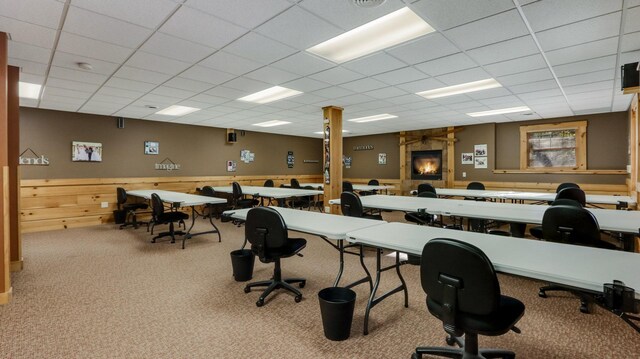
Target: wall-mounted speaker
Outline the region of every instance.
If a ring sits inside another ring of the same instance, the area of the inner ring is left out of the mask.
[[[118,117],[116,118],[117,122],[117,128],[121,129],[124,128],[124,118],[122,117]]]
[[[235,132],[231,132],[227,134],[227,142],[232,143],[238,142],[237,141],[237,136]]]
[[[623,65],[621,70],[622,78],[622,90],[640,86],[640,75],[639,62],[634,62],[636,63],[631,63]]]

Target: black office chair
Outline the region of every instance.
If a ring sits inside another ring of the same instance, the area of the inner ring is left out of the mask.
[[[483,219],[468,218],[468,230],[476,232],[480,232],[482,233],[486,232],[487,227],[489,224],[491,222]],[[485,190],[484,184],[480,182],[470,182],[467,186],[467,190]],[[464,200],[486,201],[486,197],[465,197]]]
[[[435,224],[436,216],[425,212],[409,212],[404,215],[405,220],[422,225],[428,225],[430,226]],[[434,192],[425,191],[418,194],[418,197],[429,198],[438,198]]]
[[[301,187],[301,186],[298,180],[294,178],[293,177],[290,181],[290,185],[292,189],[300,189]]]
[[[430,192],[434,194],[436,194],[436,190],[433,185],[432,185],[428,183],[422,183],[418,185],[417,193],[419,194],[425,192]]]
[[[268,179],[264,181],[263,187],[275,187],[274,181],[272,179]],[[260,200],[260,205],[264,207],[265,199],[263,196]],[[267,205],[271,205],[272,204],[272,200],[273,199],[269,198],[267,204]]]
[[[565,188],[561,190],[557,193],[555,198],[556,200],[563,199],[569,199],[574,200],[580,203],[584,208],[586,205],[586,196],[584,191],[579,188],[569,187],[570,188]]]
[[[302,209],[307,208],[309,211],[314,203],[315,205],[313,198],[315,196],[295,196],[297,197],[292,197],[292,198],[289,202],[289,206],[292,208],[297,208]],[[306,186],[302,188],[298,187],[297,189],[301,189],[314,190],[313,186]]]
[[[599,227],[596,219],[591,212],[578,206],[572,205],[555,205],[550,207],[545,211],[542,222],[543,240],[571,244],[582,245],[606,249],[618,249],[615,245],[609,243],[602,240]],[[547,298],[546,291],[567,291],[577,296],[581,299],[580,311],[584,313],[589,313],[588,305],[591,300],[591,294],[578,290],[574,288],[557,284],[553,284],[540,288],[539,297]]]
[[[572,206],[582,208],[583,206],[582,204],[575,200],[566,198],[564,199],[556,199],[555,201],[551,202],[551,206],[562,205]],[[538,226],[535,226],[529,229],[529,233],[533,236],[538,239],[542,239],[543,238],[543,234],[542,225]]]
[[[155,193],[151,193],[151,199],[152,213],[153,217],[151,223],[151,232],[152,236],[155,225],[168,224],[169,226],[169,231],[160,233],[156,236],[152,238],[151,242],[155,243],[158,238],[169,236],[171,237],[171,243],[175,243],[175,235],[184,235],[185,233],[181,231],[175,231],[174,224],[176,222],[185,226],[185,220],[189,218],[189,214],[175,210],[176,206],[172,205],[171,211],[167,212],[165,210],[164,204],[160,197]],[[183,240],[183,249],[184,247],[184,238]]]
[[[382,220],[382,216],[379,214],[369,214],[365,213],[365,212],[360,199],[358,195],[352,192],[345,191],[341,193],[340,199],[341,211],[344,216],[364,218]]]
[[[298,282],[301,289],[306,285],[306,280],[300,278],[282,279],[280,260],[298,254],[306,245],[306,240],[301,238],[289,238],[287,227],[282,217],[275,209],[268,207],[258,207],[250,210],[247,215],[245,226],[245,235],[251,246],[251,251],[264,263],[274,262],[275,266],[272,280],[261,281],[248,284],[244,289],[245,293],[249,293],[253,287],[267,287],[260,296],[256,304],[259,307],[263,306],[266,298],[274,289],[282,288],[295,294],[294,302],[300,302],[302,298],[302,293],[290,284]]]
[[[461,348],[439,347],[418,347],[412,357],[414,359],[422,358],[422,355],[433,355],[454,358],[476,359],[485,358],[515,358],[515,352],[498,349],[478,349],[478,335],[495,336],[504,334],[511,330],[519,332],[515,325],[524,314],[525,306],[521,301],[501,294],[500,287],[493,265],[484,253],[478,248],[470,244],[453,239],[439,238],[430,241],[425,245],[422,254],[420,271],[422,288],[427,295],[426,302],[429,312],[443,322],[444,329],[448,336],[445,341],[450,345],[457,344]]]
[[[147,222],[137,222],[136,210],[146,210],[149,206],[145,203],[126,203],[128,198],[125,188],[119,187],[117,189],[117,209],[125,212],[125,219],[123,224],[121,224],[119,228],[122,229],[130,225],[137,229],[139,224],[147,224]],[[131,221],[128,219],[131,218]]]
[[[379,192],[376,190],[372,190],[370,191],[360,191],[360,193],[358,193],[362,196],[371,195],[375,195]],[[376,179],[372,179],[368,181],[367,185],[372,186],[379,186],[380,184],[378,180]]]
[[[221,218],[222,213],[227,210],[232,208],[231,204],[227,198],[227,203],[213,204],[206,204],[205,207],[206,211],[203,216],[205,218]],[[210,186],[203,186],[200,191],[200,195],[211,197],[217,197],[215,190]]]
[[[347,181],[343,181],[342,184],[342,191],[345,192],[354,192],[353,186],[351,182]]]
[[[233,209],[238,209],[249,208],[257,205],[260,202],[254,198],[245,198],[240,185],[238,182],[232,182],[232,197]]]
[[[581,187],[577,184],[573,183],[561,183],[556,189],[556,193],[557,193],[566,188],[579,188]]]

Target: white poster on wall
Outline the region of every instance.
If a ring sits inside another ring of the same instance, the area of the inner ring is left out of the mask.
[[[478,169],[486,169],[487,167],[487,157],[485,156],[476,156],[475,159],[475,168]]]

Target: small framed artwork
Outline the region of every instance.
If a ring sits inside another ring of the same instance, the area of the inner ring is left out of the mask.
[[[102,144],[100,143],[89,142],[79,141],[72,141],[72,161],[97,162],[101,162],[103,153],[102,150]]]
[[[488,155],[487,150],[487,144],[481,144],[477,145],[474,145],[474,155],[477,156],[486,156]]]
[[[462,153],[461,156],[461,164],[474,164],[474,154],[472,153]]]
[[[378,156],[378,164],[381,165],[386,165],[387,163],[387,154],[385,153],[379,153]]]
[[[475,166],[473,166],[477,169],[484,169],[488,168],[487,165],[487,157],[485,156],[475,156]]]
[[[145,141],[144,149],[144,153],[148,155],[158,155],[159,153],[159,142],[151,141]]]
[[[227,161],[227,172],[235,172],[237,168],[237,162],[232,160],[228,160],[230,161]]]

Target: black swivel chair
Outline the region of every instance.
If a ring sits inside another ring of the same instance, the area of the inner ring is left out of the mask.
[[[247,215],[245,226],[245,235],[251,246],[251,251],[264,263],[274,262],[275,266],[272,280],[255,282],[247,285],[244,289],[245,293],[249,293],[253,287],[267,287],[260,296],[256,304],[259,307],[263,306],[265,298],[274,290],[280,288],[287,290],[295,294],[294,302],[300,302],[302,298],[302,293],[290,284],[298,282],[301,289],[306,285],[306,280],[300,278],[282,279],[280,260],[298,254],[306,245],[306,240],[301,238],[289,238],[287,227],[282,217],[275,209],[268,207],[258,207],[250,210]]]
[[[548,208],[543,215],[542,226],[544,240],[569,244],[575,244],[607,249],[618,249],[615,245],[609,243],[601,240],[600,230],[596,219],[591,212],[578,206],[572,205],[555,205]],[[575,295],[581,299],[580,311],[584,313],[589,313],[588,304],[590,301],[591,294],[571,287],[556,284],[552,284],[547,286],[541,287],[538,293],[541,298],[547,298],[546,291],[567,291]]]
[[[240,209],[253,207],[259,203],[258,199],[252,198],[245,198],[240,185],[238,182],[232,182],[232,199],[233,209]]]
[[[468,218],[468,230],[476,232],[486,232],[486,228],[489,221],[482,219]],[[480,182],[470,182],[467,186],[467,190],[485,190],[485,186]],[[463,199],[467,200],[482,201],[486,201],[486,197],[466,197]]]
[[[495,336],[504,334],[511,330],[519,332],[515,325],[524,314],[525,306],[521,301],[501,294],[500,287],[493,265],[484,253],[478,248],[470,244],[452,239],[438,238],[430,241],[425,245],[422,254],[420,271],[422,288],[427,295],[426,302],[429,312],[443,322],[444,330],[448,335],[446,342],[450,345],[457,344],[461,348],[439,347],[418,347],[412,357],[414,359],[422,358],[422,355],[433,355],[454,358],[476,359],[485,358],[515,358],[515,353],[507,350],[478,348],[478,335]]]
[[[435,223],[436,216],[425,212],[409,212],[404,215],[405,220],[422,225],[434,225]],[[418,197],[429,198],[438,198],[435,192],[426,191],[418,193]]]
[[[373,190],[371,191],[360,191],[360,193],[358,193],[362,196],[371,195],[375,195],[379,192],[377,190]],[[376,179],[372,179],[368,181],[367,185],[372,186],[379,186],[380,184],[378,180]]]
[[[203,218],[221,218],[222,213],[227,210],[232,208],[232,206],[229,199],[227,199],[227,203],[215,204],[205,204],[206,211]],[[215,190],[210,186],[203,186],[200,192],[201,195],[211,197],[217,197]]]
[[[301,187],[301,186],[298,180],[294,178],[293,177],[290,181],[290,187],[293,189],[300,189]]]
[[[264,181],[263,187],[275,187],[274,181],[272,179],[268,179]],[[261,197],[260,204],[262,206],[264,206],[265,200],[264,196],[262,199]],[[272,201],[272,200],[270,197],[267,205],[271,205]]]
[[[575,200],[567,198],[563,199],[557,199],[550,204],[551,206],[560,205],[564,205],[577,207],[582,208],[583,206],[582,204]],[[529,233],[533,236],[538,239],[542,239],[543,238],[543,234],[542,225],[538,226],[534,226],[529,229]]]
[[[351,182],[347,181],[343,181],[342,184],[342,191],[345,192],[354,192],[353,186]]]
[[[419,185],[418,186],[417,193],[419,194],[425,192],[430,192],[434,194],[436,194],[436,189],[431,184],[427,183],[423,183]]]
[[[139,224],[147,224],[147,222],[137,222],[136,210],[146,210],[149,206],[145,203],[127,203],[127,194],[125,189],[119,186],[117,189],[117,209],[125,212],[125,220],[123,224],[121,224],[119,228],[122,229],[131,224],[136,230]],[[127,220],[131,217],[131,221]]]
[[[169,236],[171,237],[171,243],[175,243],[175,235],[184,235],[185,233],[181,231],[175,231],[174,224],[176,222],[185,226],[185,220],[189,218],[189,214],[175,210],[175,206],[172,205],[172,210],[168,212],[165,211],[164,203],[156,193],[152,193],[151,198],[152,214],[153,216],[151,224],[151,232],[152,236],[155,225],[164,224],[169,224],[169,231],[160,233],[156,236],[152,238],[151,242],[155,243],[158,238]],[[183,236],[183,250],[185,239]]]
[[[570,188],[565,188],[561,190],[557,193],[555,198],[556,200],[565,199],[569,199],[574,200],[580,203],[584,208],[586,205],[586,196],[584,191],[579,188],[569,187]]]
[[[342,214],[346,216],[353,217],[366,218],[371,219],[382,220],[382,216],[379,214],[369,214],[365,213],[365,212],[360,199],[358,195],[352,192],[344,191],[340,197]]]

